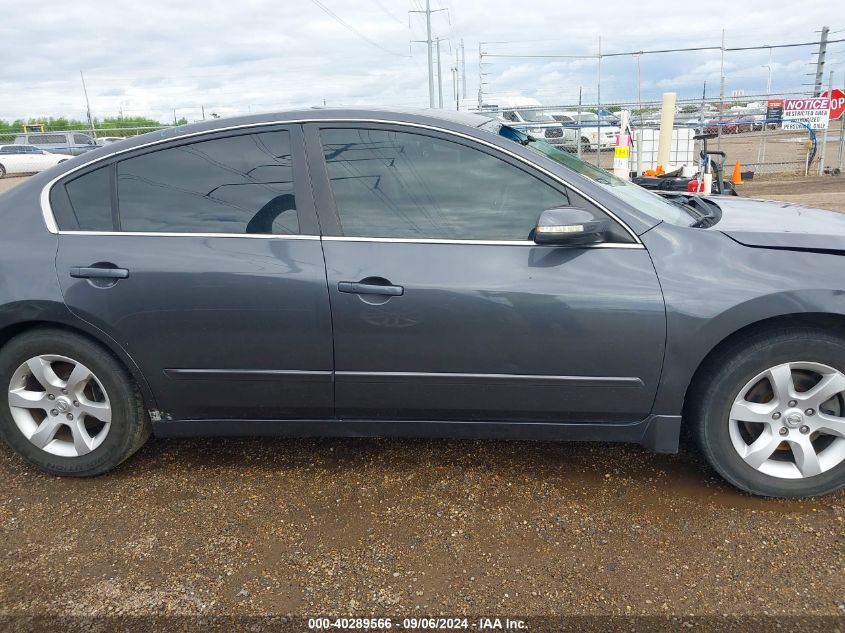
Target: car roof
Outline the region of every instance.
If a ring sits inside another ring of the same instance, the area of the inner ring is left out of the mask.
[[[372,107],[352,108],[336,108],[316,107],[311,108],[216,119],[159,130],[136,136],[107,145],[87,154],[89,158],[103,157],[115,152],[124,151],[133,147],[147,144],[155,140],[177,140],[181,137],[230,129],[240,127],[246,127],[285,122],[333,120],[373,120],[436,126],[450,128],[465,126],[477,128],[496,119],[487,114],[466,111],[405,108],[376,108]]]

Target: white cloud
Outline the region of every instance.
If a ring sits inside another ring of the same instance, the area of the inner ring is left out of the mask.
[[[428,105],[425,45],[408,43],[424,36],[422,18],[414,14],[409,31],[406,11],[419,7],[419,0],[320,0],[329,8],[381,48],[377,48],[332,19],[309,0],[207,0],[177,5],[170,0],[94,0],[70,5],[64,0],[42,0],[36,13],[22,2],[8,6],[0,30],[6,53],[0,71],[0,118],[42,115],[83,117],[85,108],[78,71],[84,70],[95,115],[141,114],[167,120],[176,114],[197,120],[202,110],[231,114],[328,104]],[[592,55],[597,51],[599,34],[604,52],[702,45],[718,47],[724,27],[728,46],[809,41],[831,16],[829,0],[811,0],[799,6],[780,0],[762,0],[664,4],[659,11],[634,2],[572,3],[559,0],[529,0],[519,3],[489,0],[433,0],[434,8],[450,7],[451,29],[444,12],[434,15],[436,33],[443,36],[445,101],[451,101],[451,67],[459,37],[466,39],[469,97],[477,95],[477,49],[481,40],[487,53]],[[519,93],[549,102],[574,102],[581,87],[586,102],[596,98],[598,65],[594,59],[572,60],[489,58],[488,93]],[[683,97],[698,97],[705,78],[711,95],[718,94],[719,51],[641,57],[641,88],[645,99],[671,89]],[[727,54],[726,90],[760,91],[765,87],[767,51]],[[605,59],[602,65],[602,101],[636,99],[636,58],[627,56]],[[777,90],[801,90],[812,59],[813,48],[776,50],[773,81]],[[836,44],[829,54],[845,68],[845,45]]]

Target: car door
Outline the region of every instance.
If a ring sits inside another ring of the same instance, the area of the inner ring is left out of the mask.
[[[23,148],[16,146],[5,146],[0,151],[0,162],[3,166],[6,174],[26,173],[26,155]]]
[[[51,203],[60,228],[57,270],[65,301],[72,311],[119,342],[140,366],[154,393],[163,419],[303,419],[331,417],[333,403],[331,322],[320,238],[304,161],[299,126],[240,131],[153,145],[79,171],[51,191]]]
[[[349,123],[307,127],[306,135],[321,222],[334,329],[336,413],[339,417],[369,419],[546,421],[622,423],[643,418],[649,413],[659,378],[665,339],[664,305],[656,274],[645,248],[614,219],[611,242],[596,246],[574,247],[537,246],[529,237],[542,210],[564,205],[590,206],[599,216],[604,213],[581,195],[512,156],[479,142],[435,130],[386,125]]]
[[[54,155],[44,150],[36,148],[31,148],[29,152],[31,171],[35,172],[39,172],[57,164],[57,162]]]

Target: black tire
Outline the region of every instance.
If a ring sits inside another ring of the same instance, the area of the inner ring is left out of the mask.
[[[0,383],[4,399],[0,405],[0,437],[28,462],[51,474],[82,477],[98,475],[110,470],[126,460],[144,444],[151,432],[151,424],[144,410],[142,396],[128,372],[112,354],[86,337],[60,330],[38,329],[17,336],[0,349]],[[40,355],[60,355],[76,360],[90,369],[102,384],[111,405],[111,425],[102,443],[88,454],[72,457],[57,456],[42,450],[29,441],[20,430],[12,417],[7,395],[14,372],[29,359]]]
[[[6,173],[7,173],[5,168],[1,163],[0,165],[0,178],[1,178],[5,177]]]
[[[803,361],[822,363],[845,373],[845,338],[817,329],[806,327],[790,327],[775,331],[761,332],[737,341],[710,360],[704,370],[711,375],[692,390],[685,413],[698,446],[711,466],[725,479],[736,487],[749,493],[771,497],[796,498],[825,495],[845,487],[845,461],[817,475],[799,479],[781,478],[762,473],[746,463],[735,450],[730,438],[729,417],[731,407],[740,390],[757,375],[781,363]]]

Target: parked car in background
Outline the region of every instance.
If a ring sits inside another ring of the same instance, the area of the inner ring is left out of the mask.
[[[620,128],[601,119],[595,113],[571,111],[553,111],[548,113],[553,119],[563,124],[567,129],[571,129],[580,135],[582,148],[589,151],[604,148],[613,147],[616,141],[616,137],[620,132]]]
[[[67,155],[51,153],[33,146],[19,145],[5,145],[0,147],[0,178],[10,175],[37,173],[70,159]]]
[[[96,144],[99,146],[103,146],[111,144],[117,142],[125,140],[125,137],[109,136],[105,136],[103,137],[98,137],[96,140]]]
[[[14,140],[15,145],[30,145],[55,153],[75,156],[97,148],[98,146],[92,137],[87,134],[76,132],[42,132],[37,133],[22,133],[17,135]]]
[[[518,108],[501,109],[500,118],[513,126],[526,132],[555,146],[573,150],[577,144],[577,130],[565,127],[546,112],[536,109]]]

